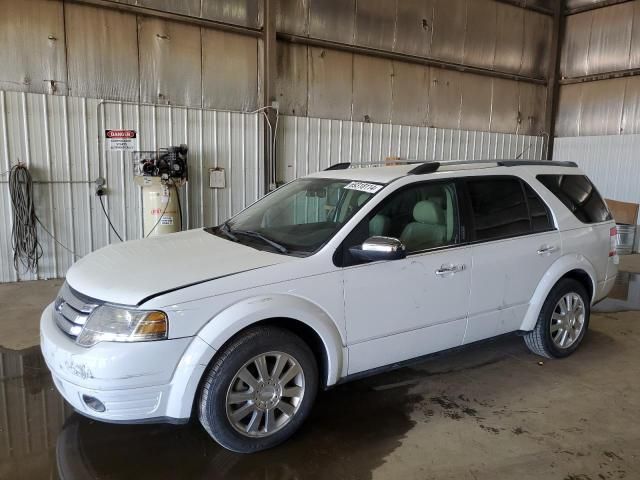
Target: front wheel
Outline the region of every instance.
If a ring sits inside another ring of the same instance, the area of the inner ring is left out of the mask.
[[[256,327],[243,332],[230,344],[220,351],[204,378],[199,399],[199,419],[205,429],[222,446],[235,452],[246,453],[267,449],[285,441],[298,429],[311,410],[318,388],[318,372],[316,360],[308,345],[296,335],[284,329],[273,327]]]
[[[590,305],[589,296],[584,286],[574,279],[563,278],[553,288],[544,303],[537,321],[535,328],[524,336],[525,343],[533,353],[549,358],[560,358],[568,356],[578,348],[587,332],[590,315]]]

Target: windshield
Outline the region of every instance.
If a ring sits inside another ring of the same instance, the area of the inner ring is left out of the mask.
[[[311,255],[331,239],[336,232],[384,186],[378,184],[343,180],[312,178],[304,178],[289,183],[281,187],[246,209],[222,225],[206,230],[211,233],[255,248],[300,256]]]

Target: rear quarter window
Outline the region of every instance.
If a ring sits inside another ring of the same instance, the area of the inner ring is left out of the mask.
[[[467,184],[471,206],[476,240],[488,240],[521,235],[531,233],[531,224],[526,200],[520,180],[514,177],[500,177],[498,178],[482,178],[469,180]]]
[[[584,175],[539,175],[535,177],[556,196],[581,222],[589,224],[611,220],[612,217],[605,203],[597,190],[590,180]]]

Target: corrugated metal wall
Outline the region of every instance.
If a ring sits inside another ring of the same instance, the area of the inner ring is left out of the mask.
[[[639,186],[640,174],[640,160],[638,156],[640,149],[640,135],[634,134],[619,136],[608,135],[604,136],[570,137],[560,138],[555,141],[554,152],[554,160],[566,160],[576,162],[591,178],[605,197],[628,202],[640,203],[640,190]]]
[[[581,13],[567,15],[561,58],[561,82],[555,132],[558,137],[554,142],[554,160],[568,160],[577,162],[594,181],[604,196],[617,200],[640,203],[640,191],[637,186],[640,175],[640,95],[640,78],[637,71],[640,67],[640,1],[636,0],[611,5],[601,0],[567,0],[567,9],[580,9]]]
[[[0,89],[113,100],[235,110],[252,111],[262,105],[260,69],[261,39],[176,21],[68,2],[49,0],[0,0],[0,44],[12,47],[0,49],[0,62],[15,68],[0,70]],[[279,41],[278,46],[278,96],[284,114],[348,120],[532,134],[541,134],[545,112],[546,86],[488,77]],[[278,0],[277,5],[277,26],[279,32],[450,62],[538,78],[542,82],[547,75],[552,20],[550,16],[492,0]],[[130,0],[120,2],[255,28],[262,25],[261,0]]]
[[[554,160],[563,160],[574,161],[583,169],[596,185],[602,195],[607,198],[634,203],[640,203],[640,190],[638,186],[640,177],[640,160],[637,155],[640,150],[640,135],[636,134],[622,135],[590,136],[557,138],[554,143]],[[637,226],[634,252],[640,251],[640,226]]]
[[[191,180],[184,194],[189,228],[215,222],[232,214],[262,192],[265,136],[262,116],[215,112],[221,110],[255,111],[263,103],[263,41],[256,36],[263,23],[262,0],[116,0],[99,7],[61,0],[0,0],[0,63],[13,67],[0,70],[0,173],[19,159],[29,164],[35,176],[38,215],[60,242],[82,255],[113,241],[90,184],[99,174],[106,177],[111,191],[106,200],[115,225],[127,239],[140,237],[140,196],[132,181],[128,155],[103,154],[98,135],[106,128],[132,128],[139,131],[141,150],[185,142],[191,148]],[[277,42],[276,92],[283,116],[279,131],[278,180],[286,180],[333,161],[338,147],[340,160],[364,157],[382,159],[389,152],[423,153],[426,158],[464,158],[514,156],[532,143],[524,157],[541,158],[543,130],[551,17],[494,0],[276,0],[277,28],[285,37]],[[10,207],[6,183],[0,183],[0,213],[2,220],[0,281],[62,276],[74,257],[42,233],[45,254],[38,274],[19,276],[11,268]],[[485,76],[295,43],[285,35],[326,40],[530,77],[530,82]],[[214,191],[207,188],[207,168],[218,164],[228,169],[228,190]],[[215,29],[203,19],[255,29],[245,35]],[[117,3],[153,10],[119,11]],[[157,17],[160,11],[182,15],[181,20]],[[527,1],[522,4],[548,7],[548,0]],[[291,168],[290,145],[298,147]],[[306,147],[311,156],[302,157]],[[307,139],[300,137],[306,127]]]
[[[544,138],[534,136],[432,128],[369,123],[301,117],[282,116],[278,133],[278,181],[288,181],[326,168],[330,165],[343,162],[380,162],[390,156],[420,160],[486,159],[514,158],[521,154],[523,159],[544,159]]]
[[[561,63],[561,78],[565,81],[590,75],[601,75],[605,77],[613,77],[621,72],[640,68],[640,0],[636,0],[567,16]],[[626,78],[611,78],[592,81],[561,85],[555,135],[562,137],[630,134],[640,133],[640,76],[631,76]],[[575,6],[596,2],[579,1]]]
[[[338,51],[278,42],[278,78],[277,93],[283,115],[311,117],[444,128],[488,131],[532,135],[540,135],[544,129],[546,87],[534,84],[453,71]]]
[[[140,190],[133,182],[131,157],[127,153],[105,152],[101,140],[105,129],[118,128],[135,129],[139,134],[139,150],[150,150],[185,143],[190,146],[189,164],[190,176],[188,185],[182,191],[185,228],[212,225],[238,211],[263,194],[263,124],[261,115],[165,106],[141,105],[82,98],[0,91],[0,171],[7,171],[13,163],[21,161],[29,166],[35,181],[36,212],[44,224],[61,243],[81,255],[118,240],[110,231],[94,194],[93,182],[99,176],[106,178],[108,191],[105,201],[114,224],[124,239],[140,238],[142,234],[141,203]],[[64,276],[74,257],[40,230],[44,256],[37,274],[17,275],[13,268],[10,233],[11,229],[11,208],[6,174],[0,180],[0,255],[3,260],[0,265],[0,282]],[[209,189],[208,169],[216,166],[225,168],[227,189]]]
[[[309,46],[278,42],[278,82],[277,93],[282,113],[288,115],[395,124],[538,135],[544,130],[546,86],[488,77]],[[543,78],[547,75],[547,58],[550,45],[551,17],[491,0],[404,0],[400,1],[280,0],[277,29],[285,33],[469,65]]]
[[[0,71],[0,89],[113,100],[247,111],[254,111],[259,105],[259,39],[189,24],[133,14],[110,9],[53,0],[0,0],[0,46],[0,64],[12,66]],[[259,0],[245,0],[246,8],[241,8],[239,0],[233,2],[206,2],[202,18],[237,21],[255,26],[258,20],[249,20]],[[187,15],[191,10],[187,2],[166,0],[141,0],[137,3],[148,7],[167,8]],[[237,8],[221,8],[226,4]]]
[[[175,13],[187,16],[217,21],[232,24],[255,28],[262,26],[262,0],[112,0],[113,2],[145,7],[167,12]]]
[[[547,72],[547,54],[550,42],[552,21],[550,16],[492,0],[279,0],[278,31],[314,38],[444,60],[528,75],[544,77]]]
[[[604,4],[610,0],[566,0],[565,8],[568,10],[576,9],[579,8],[596,6],[599,4]]]

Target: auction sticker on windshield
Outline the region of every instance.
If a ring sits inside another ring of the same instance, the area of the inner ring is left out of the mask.
[[[381,185],[369,183],[353,181],[343,188],[347,189],[360,191],[374,194],[384,187]]]

